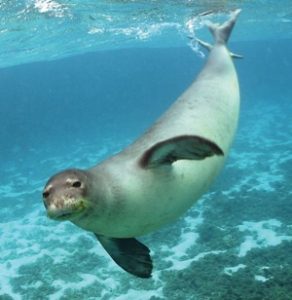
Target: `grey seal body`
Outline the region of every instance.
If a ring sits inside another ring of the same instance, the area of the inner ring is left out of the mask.
[[[123,269],[139,277],[151,277],[152,264],[148,248],[133,238],[151,232],[176,219],[192,205],[208,188],[220,170],[229,151],[237,126],[239,111],[239,87],[236,73],[230,53],[225,45],[240,11],[236,10],[231,15],[230,19],[220,26],[210,23],[208,26],[215,39],[214,46],[198,41],[211,51],[205,66],[191,85],[145,134],[124,150],[116,155],[88,170],[66,170],[52,177],[48,182],[43,193],[45,205],[49,216],[57,220],[69,220],[81,228],[94,233],[105,249]]]

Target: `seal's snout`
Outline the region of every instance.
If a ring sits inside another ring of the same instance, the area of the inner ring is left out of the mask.
[[[58,220],[66,220],[71,219],[78,214],[83,211],[86,207],[86,202],[85,198],[87,193],[87,187],[85,175],[84,176],[83,171],[77,170],[67,170],[54,176],[49,180],[44,189],[43,194],[43,199],[45,208],[46,208],[48,217]]]

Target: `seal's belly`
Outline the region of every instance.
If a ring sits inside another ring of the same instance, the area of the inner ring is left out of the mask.
[[[156,170],[143,170],[144,174],[137,174],[127,178],[127,181],[121,182],[123,188],[121,193],[116,201],[121,201],[120,210],[107,222],[107,226],[103,234],[114,237],[129,237],[140,236],[151,232],[159,228],[164,225],[173,221],[183,214],[190,206],[196,202],[203,193],[207,190],[223,164],[224,160],[223,158],[214,157],[207,160],[199,161],[182,160],[173,164],[171,172],[167,167]]]

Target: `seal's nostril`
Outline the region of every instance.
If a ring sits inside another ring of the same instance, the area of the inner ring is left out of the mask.
[[[49,192],[48,191],[44,191],[42,195],[43,195],[43,198],[47,198],[49,196]]]

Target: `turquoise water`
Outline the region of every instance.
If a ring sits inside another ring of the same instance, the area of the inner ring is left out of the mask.
[[[292,187],[292,112],[291,99],[292,7],[289,1],[256,1],[185,1],[97,1],[31,1],[1,1],[0,56],[0,86],[1,90],[0,113],[0,179],[0,299],[175,299],[212,300],[263,299],[292,300]],[[210,37],[202,25],[206,19],[222,19],[226,14],[222,10],[242,6],[242,12],[230,41],[230,50],[244,55],[244,59],[235,61],[240,82],[242,99],[240,123],[230,156],[223,171],[211,188],[198,203],[176,222],[154,233],[141,238],[152,251],[154,270],[152,279],[144,280],[129,275],[115,265],[93,236],[68,222],[58,223],[48,219],[42,201],[41,192],[48,178],[57,171],[71,167],[87,168],[122,149],[142,133],[182,92],[192,81],[206,59],[198,49],[191,49],[187,36]],[[197,17],[203,11],[222,8],[218,14]]]

